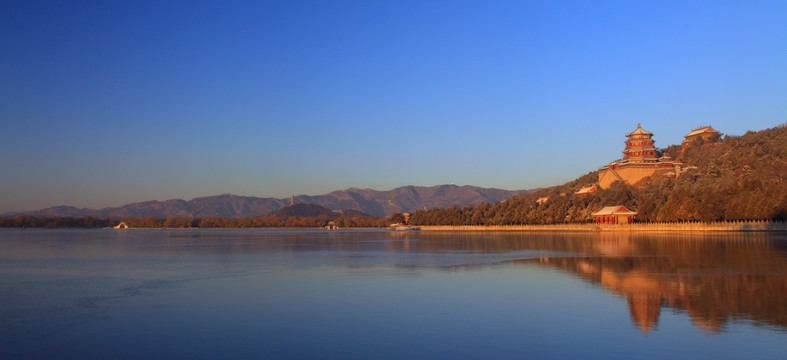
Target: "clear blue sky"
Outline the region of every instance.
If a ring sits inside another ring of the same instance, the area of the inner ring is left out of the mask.
[[[787,121],[787,1],[412,1],[186,1],[21,1],[0,2],[0,212],[28,210],[63,204],[95,208],[148,200],[183,199],[223,193],[283,198],[293,194],[318,194],[351,187],[385,190],[405,185],[464,184],[522,190],[564,183],[620,157],[625,134],[640,124],[655,135],[657,147],[678,143],[689,130],[708,123],[727,135],[768,128]]]

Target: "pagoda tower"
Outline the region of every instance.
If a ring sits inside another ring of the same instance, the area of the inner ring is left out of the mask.
[[[668,177],[679,177],[681,164],[673,161],[667,157],[662,157],[661,152],[654,147],[653,133],[644,130],[639,123],[636,129],[626,135],[625,147],[623,151],[623,158],[612,162],[608,165],[599,169],[599,177],[598,184],[600,188],[607,189],[615,182],[619,181],[631,184],[635,184],[645,178],[658,173]]]
[[[640,123],[638,123],[637,129],[626,135],[628,139],[625,141],[626,147],[622,152],[624,153],[623,159],[629,162],[656,162],[659,156],[659,152],[654,146],[653,134],[643,129]]]

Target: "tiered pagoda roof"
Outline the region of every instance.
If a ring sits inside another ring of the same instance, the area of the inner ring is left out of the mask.
[[[632,162],[653,162],[657,160],[659,156],[659,152],[654,146],[653,133],[646,131],[638,124],[637,129],[626,135],[629,138],[625,141],[626,146],[623,152],[624,156],[623,159]]]
[[[630,137],[637,135],[644,135],[650,137],[654,134],[645,130],[641,127],[641,123],[638,123],[638,128],[625,136]]]
[[[677,177],[680,173],[680,167],[682,164],[675,162],[668,157],[662,157],[662,153],[654,146],[653,133],[644,130],[639,123],[636,129],[626,135],[627,137],[625,149],[622,151],[624,155],[622,159],[615,160],[599,170],[599,177],[598,184],[601,189],[606,189],[613,183],[617,181],[633,184],[660,171],[666,172],[668,176]],[[668,172],[672,172],[671,176]]]

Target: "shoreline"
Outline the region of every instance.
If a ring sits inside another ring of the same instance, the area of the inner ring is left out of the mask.
[[[602,224],[589,223],[585,224],[520,225],[424,225],[414,226],[418,231],[433,232],[524,232],[766,232],[787,233],[787,222],[748,221],[746,222],[721,222],[705,223],[701,222],[667,223]],[[318,231],[396,231],[386,228],[372,228],[366,227],[329,229],[309,227],[263,227],[241,228],[197,228],[132,227],[127,230],[270,230],[274,231],[289,230]],[[117,229],[112,227],[96,228],[77,228],[63,227],[51,228],[23,227],[21,228],[4,228],[8,229],[79,229],[88,230],[93,229],[116,230],[121,231],[127,229]]]
[[[544,231],[563,232],[673,232],[677,231],[704,232],[787,232],[787,223],[783,222],[754,222],[685,223],[638,223],[621,225],[613,224],[566,224],[544,225],[511,225],[489,226],[419,226],[421,231],[515,231],[540,232]]]

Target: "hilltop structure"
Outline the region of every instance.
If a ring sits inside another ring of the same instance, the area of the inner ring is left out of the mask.
[[[718,139],[720,136],[720,132],[714,129],[710,126],[703,126],[693,130],[688,134],[684,136],[685,139],[682,144],[684,147],[688,144],[699,139],[706,141],[712,141]]]
[[[678,176],[680,172],[680,164],[672,161],[668,156],[662,156],[662,153],[654,147],[655,140],[652,139],[653,133],[646,131],[638,124],[637,128],[627,135],[626,145],[623,151],[623,158],[615,161],[604,167],[599,170],[599,178],[598,183],[600,188],[605,189],[610,187],[613,182],[622,181],[630,184],[634,184],[641,180],[658,172],[662,172],[666,175],[671,176]]]

